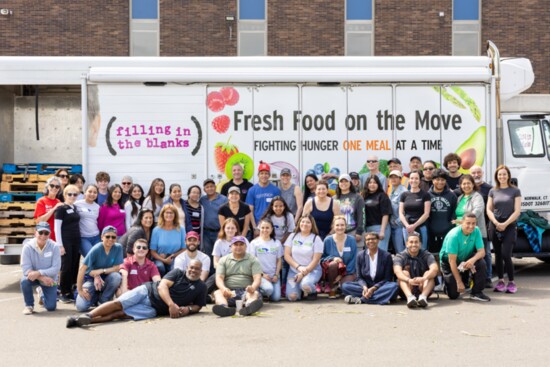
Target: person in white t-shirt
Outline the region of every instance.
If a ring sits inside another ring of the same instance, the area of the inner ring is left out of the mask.
[[[186,246],[187,250],[182,253],[175,258],[174,263],[174,268],[178,268],[182,270],[182,271],[186,271],[191,261],[197,259],[202,263],[202,269],[201,273],[200,278],[203,282],[206,282],[208,278],[210,267],[210,259],[207,255],[202,252],[198,250],[200,243],[200,236],[196,231],[191,231],[186,234]]]
[[[304,298],[309,300],[316,299],[315,286],[322,274],[320,262],[324,247],[323,242],[319,236],[315,220],[311,215],[307,215],[300,218],[297,224],[294,234],[290,235],[285,243],[284,259],[290,265],[286,288],[286,296],[289,301],[295,301],[302,298],[302,293]]]

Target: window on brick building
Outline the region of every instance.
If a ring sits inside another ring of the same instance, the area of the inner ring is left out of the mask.
[[[238,0],[238,56],[263,56],[267,55],[267,0]]]
[[[373,0],[346,0],[345,19],[345,54],[348,56],[370,56],[374,54],[373,49],[374,40],[373,23]]]
[[[452,49],[453,55],[460,56],[476,56],[480,54],[481,34],[481,0],[453,0],[453,12],[452,35]]]
[[[160,51],[159,28],[159,0],[131,0],[130,13],[130,56],[159,56]]]

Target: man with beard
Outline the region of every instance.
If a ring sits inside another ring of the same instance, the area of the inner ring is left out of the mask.
[[[137,321],[165,315],[175,318],[185,317],[198,312],[205,305],[206,293],[206,286],[200,279],[202,265],[199,260],[191,260],[185,273],[178,268],[171,270],[160,282],[148,282],[124,294],[116,300],[104,303],[92,311],[76,317],[74,316],[69,317],[66,324],[67,328],[76,326],[80,327],[95,323],[101,323],[119,319],[133,319]]]

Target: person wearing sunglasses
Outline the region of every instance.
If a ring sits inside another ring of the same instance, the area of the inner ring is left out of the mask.
[[[121,284],[117,293],[118,296],[143,284],[150,281],[156,282],[161,280],[160,274],[154,263],[148,259],[149,249],[147,241],[142,238],[135,241],[133,247],[133,254],[125,259],[119,271],[122,277]]]
[[[379,179],[384,192],[386,192],[387,188],[387,180],[384,174],[380,170],[380,165],[379,158],[373,155],[368,157],[366,163],[367,169],[368,167],[368,172],[360,175],[361,188],[364,188],[366,182],[368,177],[372,175],[376,175]]]
[[[64,202],[64,190],[67,185],[69,185],[69,180],[70,176],[68,170],[63,168],[60,169],[59,169],[55,172],[55,176],[59,178],[61,184],[61,188],[57,194],[57,198],[62,202]]]
[[[57,283],[58,273],[61,267],[61,259],[59,247],[56,243],[49,238],[51,231],[50,225],[46,222],[41,222],[36,225],[34,238],[26,240],[23,245],[21,260],[21,264],[23,275],[20,282],[21,289],[24,299],[25,307],[22,314],[29,315],[34,313],[34,305],[33,288],[37,286],[37,291],[39,298],[39,304],[43,306],[48,311],[53,311],[56,309],[57,295]]]
[[[206,305],[206,285],[199,279],[202,265],[200,261],[195,259],[191,261],[185,272],[176,268],[169,272],[162,280],[155,282],[147,282],[111,301],[102,304],[91,312],[67,318],[66,328],[81,327],[91,324],[107,322],[117,319],[132,319],[136,321],[153,318],[159,316],[170,316],[170,318],[181,318],[197,313]]]
[[[121,282],[122,277],[119,272],[120,266],[123,262],[123,246],[116,242],[117,236],[117,229],[112,226],[106,226],[102,231],[101,238],[102,242],[94,246],[84,259],[78,273],[77,282],[78,295],[76,299],[76,309],[81,312],[87,311],[90,307],[95,306],[99,303],[104,303],[112,299]]]
[[[438,168],[435,162],[431,160],[428,160],[424,162],[423,170],[423,174],[421,179],[420,184],[421,189],[427,192],[429,191],[429,190],[433,185],[433,175],[434,171]]]
[[[51,231],[50,237],[54,242],[56,239],[56,235],[54,227],[54,216],[55,210],[64,204],[57,198],[57,196],[61,189],[61,182],[59,178],[54,175],[47,180],[45,190],[45,195],[36,202],[34,217],[37,223],[42,222],[46,222],[50,225]],[[65,251],[61,248],[62,256]]]
[[[76,281],[80,259],[80,216],[78,209],[75,205],[76,199],[79,194],[78,188],[74,185],[67,185],[64,190],[64,196],[65,200],[64,204],[56,209],[54,223],[57,236],[57,243],[64,248],[64,254],[62,257],[62,261],[60,281],[60,289],[61,295],[59,300],[63,303],[69,303],[74,301],[71,291]]]
[[[132,188],[133,184],[133,180],[131,176],[127,175],[124,175],[121,181],[122,193],[122,195],[120,201],[121,208],[122,207],[124,207],[125,203],[130,199],[131,193],[130,189]]]

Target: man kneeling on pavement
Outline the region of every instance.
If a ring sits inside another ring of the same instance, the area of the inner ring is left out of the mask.
[[[470,274],[473,278],[473,286],[471,290],[470,299],[485,302],[490,301],[489,297],[483,293],[486,277],[487,268],[484,260],[485,254],[485,249],[480,230],[476,225],[476,215],[472,212],[468,212],[464,214],[462,224],[449,231],[444,240],[440,254],[440,262],[441,270],[445,283],[446,293],[450,299],[457,299],[461,293],[465,292],[465,284],[469,284]]]
[[[162,280],[155,282],[148,282],[123,294],[116,300],[104,303],[92,311],[77,317],[69,317],[66,324],[67,328],[78,326],[85,326],[91,323],[99,323],[111,321],[115,319],[128,319],[141,320],[169,314],[171,318],[179,318],[199,312],[202,307],[206,305],[206,285],[200,279],[202,264],[199,260],[193,259],[189,263],[185,274],[181,269],[176,268],[167,273]]]
[[[221,258],[216,269],[216,284],[218,288],[214,293],[215,302],[216,304],[213,308],[213,312],[220,317],[225,317],[235,315],[237,302],[243,302],[243,306],[239,311],[240,315],[246,316],[251,315],[259,310],[263,305],[261,297],[258,291],[261,283],[262,273],[262,268],[260,262],[253,256],[246,252],[246,248],[247,240],[241,236],[235,236],[231,242],[231,253]]]
[[[393,260],[393,268],[400,288],[407,300],[407,306],[411,308],[428,306],[428,297],[431,294],[435,284],[435,278],[438,273],[438,267],[435,258],[429,251],[421,249],[421,241],[420,234],[416,232],[411,232],[408,237],[405,250],[397,254]]]

